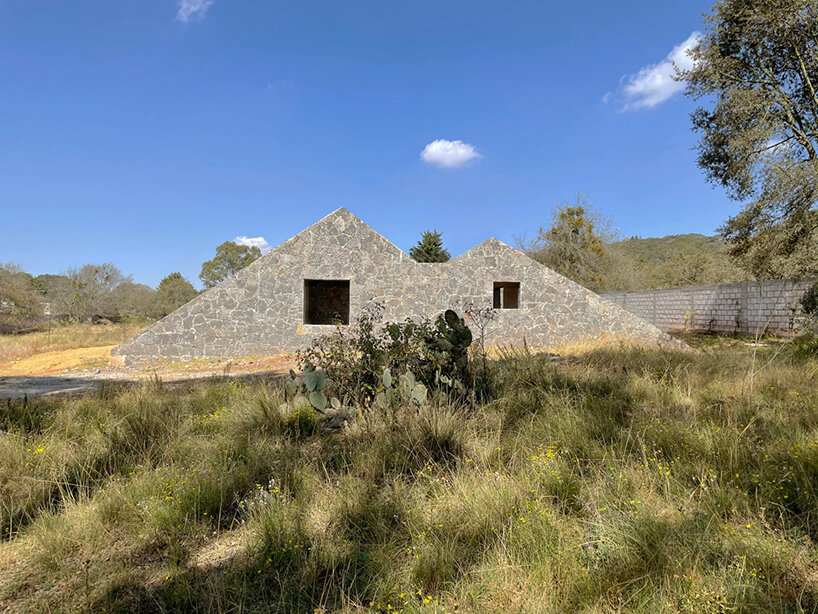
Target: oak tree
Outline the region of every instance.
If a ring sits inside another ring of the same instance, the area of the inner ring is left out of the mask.
[[[816,263],[804,249],[818,240],[818,110],[818,2],[814,0],[722,0],[714,5],[712,13],[706,16],[707,31],[692,53],[693,68],[678,73],[687,83],[687,95],[706,103],[692,114],[693,127],[700,135],[698,163],[711,181],[723,186],[731,197],[744,203],[743,209],[721,227],[733,254],[757,276],[808,274]]]
[[[199,277],[207,289],[211,288],[234,274],[260,257],[262,251],[256,246],[240,245],[232,241],[227,241],[216,247],[216,257],[203,263]]]

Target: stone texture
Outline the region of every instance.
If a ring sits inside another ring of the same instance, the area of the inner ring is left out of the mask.
[[[650,324],[493,238],[444,264],[418,263],[345,209],[341,208],[289,239],[229,279],[207,291],[112,351],[112,361],[125,364],[238,356],[270,355],[292,352],[308,345],[314,336],[332,330],[332,326],[304,324],[304,279],[350,279],[350,322],[355,320],[365,305],[374,299],[385,304],[384,320],[402,320],[408,317],[433,317],[451,307],[461,312],[466,304],[491,304],[494,282],[520,282],[519,308],[500,311],[489,332],[491,343],[521,346],[524,341],[532,348],[547,349],[566,342],[620,336],[676,347],[682,345]]]
[[[693,332],[739,333],[754,335],[765,331],[781,335],[798,334],[801,317],[800,299],[814,281],[810,280],[795,282],[785,280],[772,280],[759,282],[752,281],[736,283],[642,291],[602,293],[601,296],[667,332],[686,330]]]

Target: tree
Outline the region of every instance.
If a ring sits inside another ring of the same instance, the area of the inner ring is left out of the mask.
[[[54,311],[64,313],[77,320],[81,320],[96,316],[112,319],[119,319],[119,312],[114,291],[121,283],[132,282],[131,278],[124,276],[117,267],[109,263],[99,265],[87,264],[78,269],[72,268],[67,271],[68,285],[64,287],[56,298]]]
[[[43,310],[42,298],[33,286],[31,276],[15,264],[0,264],[0,325],[11,326],[11,330],[24,325],[32,319],[41,314]]]
[[[216,257],[203,263],[199,277],[207,289],[211,288],[253,262],[261,256],[261,251],[258,247],[239,245],[232,241],[228,241],[223,243],[216,248]]]
[[[791,238],[794,242],[790,249],[784,250],[778,249],[782,242],[790,240],[784,235],[790,230],[786,227],[779,229],[773,229],[756,237],[743,253],[738,254],[740,264],[755,277],[768,279],[783,278],[795,279],[818,276],[818,225],[807,231],[802,236]],[[814,226],[818,221],[818,211],[809,211],[805,219],[814,218],[809,226]]]
[[[32,283],[37,292],[43,296],[46,302],[53,301],[55,297],[63,293],[70,283],[68,277],[64,275],[42,274],[33,278]]]
[[[156,291],[148,285],[135,283],[129,280],[125,280],[114,288],[111,295],[112,312],[116,312],[116,319],[120,321],[131,319],[144,319],[153,317],[156,298]]]
[[[531,257],[559,273],[588,288],[597,291],[606,287],[606,271],[609,267],[610,257],[606,243],[610,239],[609,222],[596,213],[585,195],[578,194],[574,205],[563,204],[554,211],[551,228],[540,228],[536,237],[529,242],[524,237],[516,239],[519,249],[528,253]]]
[[[178,272],[173,272],[163,279],[159,284],[156,291],[154,312],[157,317],[163,317],[167,315],[196,297],[198,294],[193,285]]]
[[[774,266],[781,267],[781,261],[798,252],[803,243],[815,240],[818,223],[815,207],[818,200],[818,77],[818,4],[813,0],[720,0],[706,18],[708,30],[693,53],[693,69],[679,72],[679,77],[687,81],[687,94],[695,99],[713,100],[712,109],[698,108],[692,115],[693,128],[701,135],[698,162],[710,181],[722,185],[733,199],[745,202],[743,209],[720,229],[729,242],[732,254],[758,277],[774,275]],[[794,271],[806,275],[815,270],[814,260],[811,269]]]
[[[416,262],[431,263],[440,263],[450,260],[450,255],[448,251],[443,248],[441,233],[434,230],[422,232],[421,238],[415,246],[411,248],[410,255]]]

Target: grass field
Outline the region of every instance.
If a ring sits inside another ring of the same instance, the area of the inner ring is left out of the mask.
[[[160,382],[105,390],[84,398],[17,403],[0,413],[0,609],[10,612],[649,612],[818,612],[818,359],[792,344],[753,349],[738,341],[715,343],[690,339],[703,347],[698,353],[616,346],[596,347],[558,361],[523,356],[497,364],[498,390],[494,400],[476,408],[453,405],[440,398],[391,413],[362,408],[359,419],[338,432],[322,432],[310,416],[282,413],[280,384],[272,379],[240,382],[221,379],[170,387]]]
[[[15,335],[0,335],[0,365],[46,352],[55,352],[83,348],[116,345],[136,334],[147,325],[143,323],[133,323],[98,325],[85,323],[65,325],[55,323],[50,331],[41,331]]]

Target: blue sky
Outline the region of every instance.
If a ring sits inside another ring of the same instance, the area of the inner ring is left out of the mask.
[[[216,244],[241,236],[263,237],[274,246],[339,206],[345,206],[406,251],[424,229],[438,228],[453,255],[493,236],[510,243],[514,236],[548,223],[553,206],[582,192],[626,235],[654,236],[690,232],[710,233],[738,207],[708,183],[696,165],[689,116],[694,106],[667,77],[671,59],[686,58],[681,43],[691,44],[710,2],[496,2],[468,1],[396,3],[245,0],[5,0],[0,11],[0,262],[13,261],[34,274],[59,271],[88,262],[112,262],[137,281],[153,285],[176,269],[196,283],[202,261],[212,257]]]

